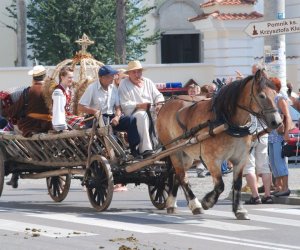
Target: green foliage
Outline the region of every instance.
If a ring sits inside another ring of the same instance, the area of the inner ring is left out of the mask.
[[[48,65],[55,64],[67,58],[71,58],[80,47],[74,42],[81,37],[85,33],[96,43],[87,49],[95,58],[105,63],[112,64],[114,61],[115,35],[116,25],[116,2],[111,0],[30,0],[27,7],[28,23],[28,43],[33,53],[31,59],[35,58],[40,62]],[[157,33],[149,37],[144,37],[144,33],[147,32],[145,24],[144,16],[151,11],[153,7],[142,6],[142,0],[128,0],[126,6],[126,46],[127,60],[136,59],[142,60],[148,45],[156,42],[159,37]]]
[[[12,0],[12,2],[9,6],[5,7],[6,13],[7,11],[7,16],[13,19],[14,19],[14,24],[12,25],[5,23],[0,20],[0,24],[1,23],[6,27],[12,30],[16,33],[17,33],[17,14],[16,1],[18,0]]]

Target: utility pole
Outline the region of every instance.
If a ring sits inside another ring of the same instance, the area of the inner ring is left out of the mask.
[[[281,81],[281,86],[282,84],[281,92],[286,95],[286,89],[287,91],[286,82],[286,48],[285,35],[278,35],[274,36],[269,36],[264,38],[265,54],[265,62],[267,66],[270,76],[278,77]],[[265,21],[268,21],[280,19],[285,19],[285,0],[264,0],[264,17]],[[268,57],[273,59],[270,61],[266,61],[266,51],[268,51]]]
[[[116,0],[116,33],[115,38],[116,36],[115,53],[115,63],[118,64],[125,64],[126,62],[126,0]]]
[[[26,37],[26,10],[26,5],[25,0],[17,0],[17,49],[17,65],[15,66],[27,66],[27,56]]]

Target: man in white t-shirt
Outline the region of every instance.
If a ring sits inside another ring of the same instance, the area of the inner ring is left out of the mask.
[[[135,149],[139,142],[139,135],[137,131],[136,124],[136,119],[133,117],[123,115],[119,101],[118,88],[113,84],[114,76],[118,72],[111,67],[107,65],[100,67],[98,74],[99,78],[95,82],[90,84],[82,96],[79,102],[78,107],[79,111],[81,111],[87,114],[97,117],[99,116],[99,112],[101,111],[105,125],[110,122],[114,130],[127,132],[128,136],[128,141],[131,151],[132,155],[135,156],[139,153]],[[86,125],[86,127],[91,127],[92,123]]]
[[[120,84],[119,89],[120,104],[125,115],[135,117],[137,121],[137,129],[139,134],[140,140],[139,147],[139,151],[144,157],[144,158],[152,154],[153,154],[153,145],[152,145],[150,132],[154,131],[155,129],[153,125],[153,122],[150,117],[150,108],[156,105],[156,113],[161,106],[161,102],[164,102],[164,97],[158,90],[153,82],[149,79],[142,76],[143,68],[139,61],[131,61],[128,65],[126,72],[128,74],[128,78],[123,79]]]

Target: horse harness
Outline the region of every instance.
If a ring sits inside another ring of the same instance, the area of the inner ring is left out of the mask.
[[[209,135],[213,137],[215,134],[213,133],[213,129],[223,124],[227,124],[228,128],[225,132],[229,135],[235,137],[244,137],[248,135],[252,135],[257,129],[257,123],[255,119],[250,119],[251,121],[244,126],[238,126],[229,122],[225,117],[224,114],[221,118],[213,120],[214,121],[208,120],[203,123],[201,123],[194,127],[188,130],[186,126],[180,119],[180,112],[181,112],[185,109],[189,109],[198,103],[199,102],[193,102],[193,104],[189,106],[179,109],[176,113],[176,120],[178,124],[182,129],[184,133],[167,144],[170,144],[176,141],[181,139],[185,139],[189,138],[194,135],[201,130],[207,127],[209,128]],[[255,97],[251,90],[251,97]],[[213,112],[215,113],[214,110],[213,108]],[[183,100],[186,101],[188,100]]]

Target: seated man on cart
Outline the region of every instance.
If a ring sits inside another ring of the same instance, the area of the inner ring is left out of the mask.
[[[42,92],[42,88],[46,74],[46,69],[41,65],[37,65],[27,73],[33,77],[32,84],[30,87],[24,89],[24,90],[17,102],[10,106],[4,109],[2,113],[4,117],[15,118],[18,129],[19,129],[24,137],[30,137],[35,133],[39,133],[48,132],[48,130],[52,129],[51,118],[49,111],[44,99]]]
[[[46,69],[42,65],[38,65],[33,67],[34,68],[27,73],[33,77],[32,84],[30,87],[24,89],[17,102],[8,107],[3,109],[3,116],[7,118],[11,118],[15,120],[18,128],[21,132],[24,137],[29,137],[36,133],[40,133],[47,132],[52,129],[51,118],[49,111],[44,99],[42,92],[42,88],[46,74]],[[11,180],[7,184],[17,188],[18,184],[18,173],[13,174]]]
[[[135,158],[137,155],[136,146],[138,145],[140,140],[139,135],[137,131],[136,124],[136,119],[133,117],[123,115],[121,109],[119,101],[118,90],[116,86],[112,84],[114,79],[114,75],[119,72],[109,66],[105,65],[100,68],[98,74],[99,78],[94,82],[89,85],[84,93],[81,98],[78,105],[78,110],[87,114],[92,115],[98,118],[101,111],[105,125],[106,124],[110,123],[114,130],[127,132],[128,136],[128,141],[131,153]],[[91,127],[92,123],[91,122],[86,124],[86,127]]]
[[[125,114],[126,115],[135,117],[137,121],[137,128],[140,138],[139,149],[139,153],[145,158],[153,154],[154,145],[151,134],[155,134],[155,130],[154,123],[151,117],[150,109],[155,106],[155,112],[157,112],[161,106],[162,102],[164,102],[164,98],[155,85],[150,79],[143,77],[143,67],[139,61],[131,61],[128,65],[126,72],[128,74],[128,78],[123,79],[120,84],[119,89],[120,103]]]

